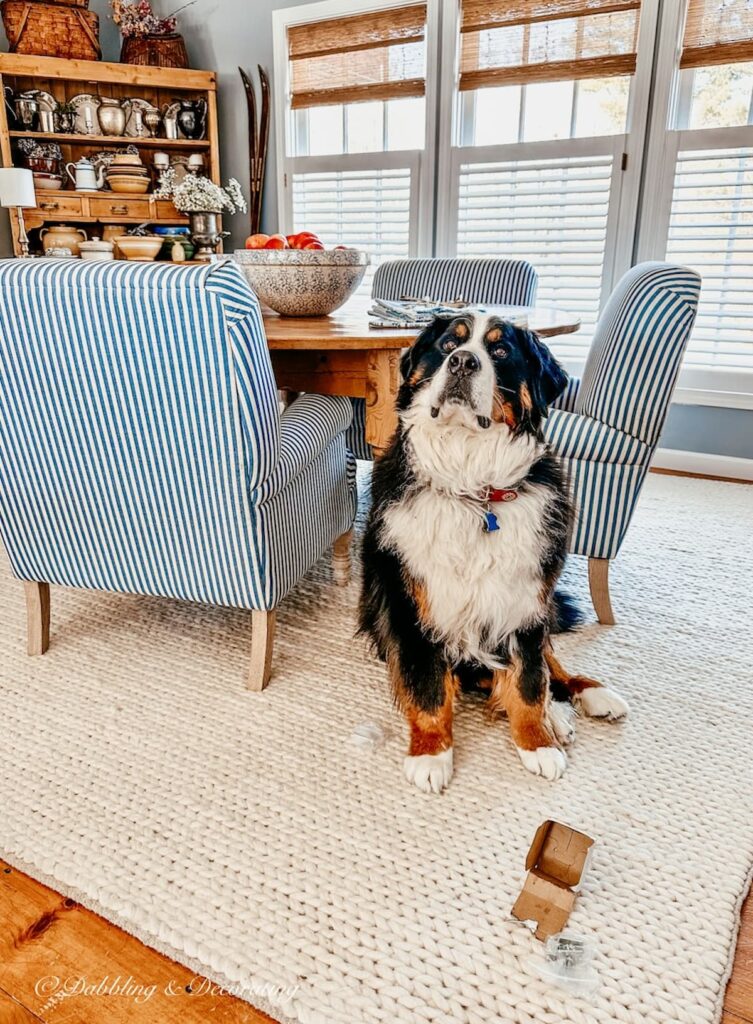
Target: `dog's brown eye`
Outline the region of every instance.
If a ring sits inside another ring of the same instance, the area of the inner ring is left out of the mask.
[[[451,338],[447,338],[442,344],[442,349],[445,353],[449,353],[458,347],[457,342]]]
[[[491,347],[490,352],[493,358],[502,359],[507,358],[507,351],[503,345],[496,345]]]

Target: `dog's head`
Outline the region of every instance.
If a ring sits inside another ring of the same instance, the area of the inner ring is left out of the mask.
[[[403,357],[401,367],[403,381],[397,405],[402,412],[409,409],[446,421],[457,420],[480,429],[487,429],[494,423],[505,423],[515,432],[539,433],[548,407],[564,390],[569,377],[535,334],[494,316],[463,311],[454,317],[437,317],[421,334]]]

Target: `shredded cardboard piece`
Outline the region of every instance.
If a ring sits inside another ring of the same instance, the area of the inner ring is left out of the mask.
[[[562,931],[570,917],[578,890],[586,873],[594,840],[590,837],[566,825],[550,819],[542,823],[537,830],[526,857],[527,877],[522,890],[512,909],[512,915],[524,922],[536,921],[535,937],[544,941]]]

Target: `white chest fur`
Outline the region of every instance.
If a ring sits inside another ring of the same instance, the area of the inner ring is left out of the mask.
[[[541,614],[541,557],[546,538],[544,523],[550,495],[546,487],[532,486],[513,501],[491,505],[498,519],[500,530],[484,533],[478,507],[467,499],[483,493],[485,486],[512,487],[519,483],[541,450],[531,438],[512,439],[504,425],[483,432],[441,424],[425,424],[425,420],[413,423],[409,437],[421,489],[386,510],[381,540],[398,552],[411,575],[425,585],[434,634],[458,658],[474,658],[491,667],[495,666],[494,651],[503,639]]]

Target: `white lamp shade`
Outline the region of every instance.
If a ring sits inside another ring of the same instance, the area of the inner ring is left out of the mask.
[[[0,168],[0,206],[6,208],[11,207],[34,208],[37,204],[32,171],[28,169],[16,168]]]

